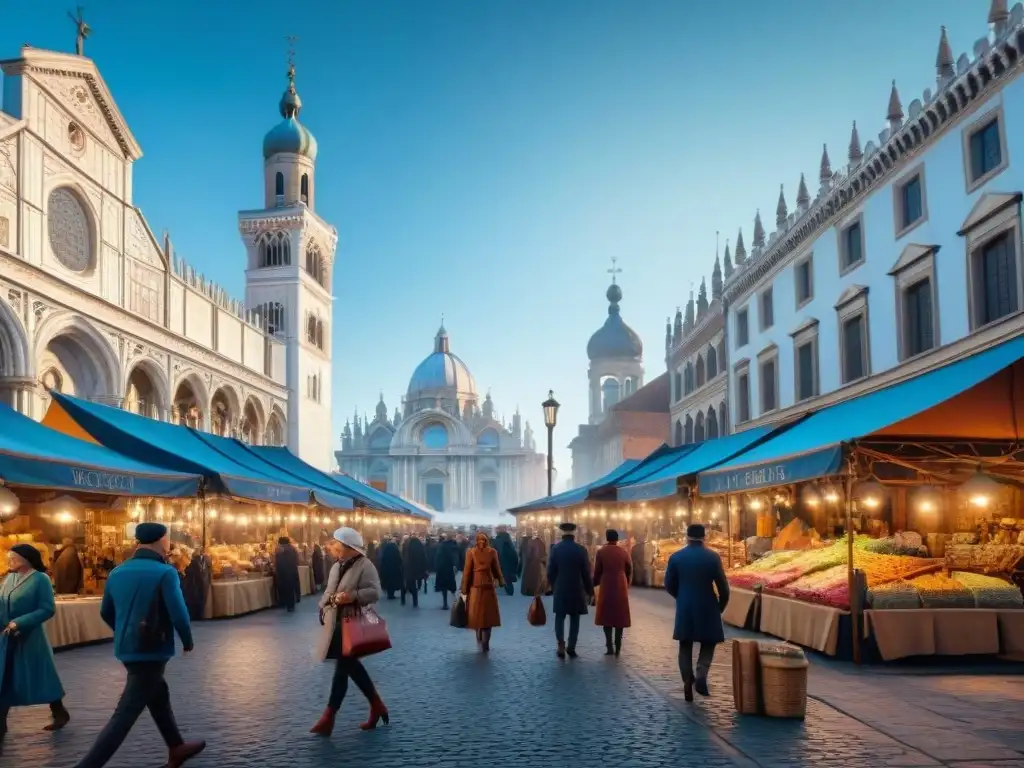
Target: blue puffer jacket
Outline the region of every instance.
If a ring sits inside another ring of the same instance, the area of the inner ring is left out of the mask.
[[[120,662],[155,661],[166,661],[175,655],[174,636],[170,633],[162,648],[143,651],[140,647],[139,626],[146,618],[157,590],[162,590],[162,596],[171,624],[181,640],[184,649],[191,650],[193,642],[189,617],[176,570],[165,562],[160,555],[150,550],[140,548],[132,558],[113,570],[108,578],[101,606],[101,616],[114,632],[114,655]]]

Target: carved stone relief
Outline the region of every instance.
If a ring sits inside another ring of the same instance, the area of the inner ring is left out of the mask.
[[[36,299],[32,304],[32,310],[37,324],[43,320],[49,312],[53,309],[44,302]]]
[[[0,217],[0,247],[9,248],[10,246],[10,222],[8,218],[4,217]]]
[[[22,299],[23,295],[21,292],[14,289],[9,289],[7,295],[8,302],[16,316],[21,317],[22,309]]]
[[[96,101],[89,85],[84,79],[71,76],[48,75],[36,74],[38,81],[57,98],[62,105],[103,142],[113,149],[119,149],[119,144],[105,117]]]
[[[62,266],[71,271],[80,273],[88,269],[92,261],[92,243],[88,216],[82,203],[72,191],[64,187],[58,187],[50,193],[47,208],[47,224],[50,245],[55,257]]]

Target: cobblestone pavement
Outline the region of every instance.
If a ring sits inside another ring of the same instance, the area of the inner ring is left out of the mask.
[[[209,740],[207,751],[189,765],[225,768],[330,766],[358,762],[361,768],[456,768],[515,763],[523,768],[622,765],[633,767],[774,768],[815,765],[824,768],[870,768],[950,765],[959,768],[1024,768],[1023,685],[1005,677],[900,675],[853,672],[841,665],[814,663],[807,721],[798,723],[739,716],[732,710],[728,648],[720,649],[712,673],[712,698],[687,705],[682,699],[671,635],[672,602],[660,591],[636,590],[632,600],[633,623],[619,661],[603,657],[603,635],[585,618],[578,661],[560,662],[553,656],[553,628],[530,628],[525,621],[528,598],[501,596],[504,626],[494,632],[490,656],[479,655],[471,632],[453,630],[433,593],[415,610],[390,601],[381,605],[396,647],[366,663],[391,711],[392,725],[364,734],[356,726],[367,714],[364,699],[352,688],[332,740],[318,739],[306,733],[325,704],[332,668],[312,662],[309,651],[317,628],[314,602],[305,599],[294,615],[275,611],[196,625],[197,652],[171,661],[168,677],[183,734]],[[82,755],[111,712],[123,682],[123,669],[114,661],[109,643],[57,654],[73,720],[56,736],[39,730],[49,716],[45,708],[15,710],[0,767],[29,766],[68,768]],[[111,765],[122,768],[158,768],[165,754],[151,720],[145,715]]]

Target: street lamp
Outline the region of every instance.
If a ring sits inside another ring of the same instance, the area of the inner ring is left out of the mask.
[[[549,390],[549,397],[542,404],[545,426],[547,427],[548,439],[547,464],[547,496],[551,497],[553,493],[553,431],[557,421],[557,415],[560,404],[554,399],[553,390]]]

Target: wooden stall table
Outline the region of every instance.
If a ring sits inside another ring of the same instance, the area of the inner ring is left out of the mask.
[[[914,656],[951,655],[997,655],[1000,651],[1000,613],[1015,614],[1024,612],[1017,610],[979,609],[942,609],[913,608],[909,609],[865,610],[864,636],[872,635],[883,660],[888,661]],[[1003,624],[1013,630],[1024,630],[1024,625],[1014,616],[1009,616]],[[1024,640],[1019,633],[1010,641],[1015,643]]]
[[[827,606],[809,603],[769,594],[761,594],[761,611],[759,631],[835,657],[837,649],[840,618],[850,613]]]
[[[100,616],[101,597],[82,597],[56,601],[54,617],[44,623],[44,630],[51,645],[54,649],[113,639],[113,633]]]
[[[274,605],[274,581],[272,577],[258,577],[260,578],[212,580],[211,585],[211,593],[208,597],[204,618],[220,618],[238,616],[270,608]]]
[[[756,600],[756,593],[750,590],[735,588],[731,587],[729,591],[729,601],[725,610],[722,614],[723,622],[732,626],[745,629],[752,607]]]
[[[1005,655],[1017,657],[1024,656],[1024,610],[1005,609],[997,612],[1000,641],[1000,651]]]

